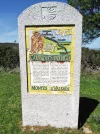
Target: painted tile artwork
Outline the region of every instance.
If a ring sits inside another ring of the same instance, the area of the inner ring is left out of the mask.
[[[52,27],[54,26],[44,27],[37,27],[33,26],[35,27],[26,27],[26,45],[27,55],[26,60],[27,58],[27,64],[28,92],[39,93],[59,94],[67,93],[72,91],[73,89],[74,63],[74,26],[58,26]]]

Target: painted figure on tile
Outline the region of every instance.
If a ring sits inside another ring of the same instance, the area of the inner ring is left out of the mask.
[[[42,37],[40,33],[38,31],[34,31],[32,36],[31,39],[31,53],[33,54],[37,54],[40,50],[43,54],[43,46],[44,42]]]

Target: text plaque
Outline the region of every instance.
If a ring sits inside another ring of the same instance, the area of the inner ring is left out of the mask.
[[[73,91],[74,71],[74,26],[41,26],[43,27],[38,26],[34,26],[32,27],[26,27],[26,47],[27,57],[26,55],[27,62],[27,66],[28,92],[48,94],[61,94],[70,93]]]

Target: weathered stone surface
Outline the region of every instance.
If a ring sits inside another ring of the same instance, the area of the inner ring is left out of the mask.
[[[76,128],[78,127],[79,99],[80,78],[80,74],[81,54],[82,32],[82,17],[80,13],[77,10],[70,6],[70,5],[58,2],[43,2],[31,6],[22,12],[18,19],[19,39],[20,60],[21,78],[21,84],[22,104],[22,105],[23,126],[29,125],[32,126],[36,125],[39,126],[45,126],[50,125],[56,127],[65,127]],[[25,37],[25,26],[32,26],[35,25],[75,25],[75,48],[74,77],[74,88],[72,94],[58,95],[38,94],[27,93],[27,77],[26,62],[26,58]],[[48,8],[54,8],[55,13],[51,16],[47,11]]]

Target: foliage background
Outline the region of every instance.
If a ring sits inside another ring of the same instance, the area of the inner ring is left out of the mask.
[[[93,40],[99,37],[100,37],[100,0],[68,0],[68,4],[72,5],[74,7],[82,14],[83,18],[83,44],[91,43]]]
[[[16,43],[0,43],[0,67],[3,67],[6,71],[9,67],[11,69],[18,67],[19,67],[19,51],[18,44]]]
[[[5,69],[3,70],[12,69],[19,67],[19,47],[17,43],[0,43],[0,67],[3,68]],[[95,69],[96,70],[100,69],[100,50],[91,50],[88,48],[83,47],[82,50],[82,63],[81,61],[82,67],[81,65],[82,69],[83,70],[87,69],[91,70]]]

